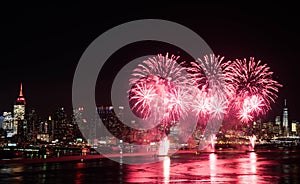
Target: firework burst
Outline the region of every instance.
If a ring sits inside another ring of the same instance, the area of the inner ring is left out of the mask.
[[[157,81],[153,81],[150,76],[149,78],[145,79],[145,78],[135,83],[129,92],[131,109],[134,111],[137,116],[143,119],[147,118],[150,114],[150,103],[158,96],[156,86]]]
[[[196,62],[191,62],[192,67],[191,67],[187,70],[190,72],[190,76],[192,80],[192,84],[196,86],[198,86],[199,89],[207,91],[210,89],[213,92],[217,93],[230,94],[233,88],[232,85],[226,85],[225,83],[227,80],[223,70],[227,67],[226,63],[223,63],[224,57],[218,56],[216,56],[213,54],[208,55],[204,56],[204,60],[199,58],[198,58]]]
[[[270,108],[270,103],[275,101],[277,97],[278,88],[283,86],[276,81],[272,79],[273,72],[271,72],[269,67],[265,64],[261,64],[261,61],[255,62],[252,56],[249,61],[236,59],[235,61],[229,61],[225,69],[226,75],[230,85],[234,87],[235,94],[235,98],[233,100],[233,105],[234,109],[237,109],[239,117],[242,121],[246,122],[253,119],[253,115],[265,114]]]
[[[200,90],[197,95],[193,106],[196,113],[201,116],[205,116],[209,115],[215,118],[221,118],[224,113],[226,113],[227,105],[227,100],[228,96],[232,90],[230,85],[226,85],[226,80],[225,75],[222,68],[226,66],[222,64],[224,57],[216,56],[211,53],[208,57],[208,55],[204,56],[204,60],[198,58],[196,62],[191,62],[192,67],[189,68],[189,74],[192,80],[192,85],[197,86]]]
[[[189,109],[190,109],[193,98],[192,91],[185,87],[180,86],[178,87],[173,88],[170,94],[170,98],[168,100],[168,110],[170,113],[170,119],[174,121],[179,120],[180,116],[183,117],[181,116],[185,117],[186,116]]]
[[[129,81],[131,86],[132,85],[133,85],[142,78],[146,78],[150,76],[155,76],[177,85],[183,85],[187,84],[187,82],[186,78],[183,74],[184,71],[185,73],[185,68],[181,65],[185,62],[183,62],[179,64],[177,62],[177,58],[178,60],[179,56],[175,56],[173,55],[169,58],[168,52],[164,57],[161,53],[156,56],[151,58],[149,58],[141,63],[143,64],[139,64],[137,68],[133,70],[132,77]]]
[[[189,108],[189,104],[191,100],[189,86],[190,83],[185,75],[186,68],[182,66],[183,63],[178,64],[177,61],[178,57],[173,55],[169,58],[167,53],[165,57],[160,54],[156,56],[148,59],[139,64],[137,68],[133,70],[132,77],[129,82],[132,87],[128,93],[131,110],[141,118],[145,119],[151,115],[160,114],[162,119],[157,121],[163,121],[163,124],[176,121],[181,117],[185,115]]]
[[[209,117],[215,120],[221,120],[224,115],[234,113],[237,118],[243,122],[247,122],[260,115],[264,114],[270,109],[270,105],[277,97],[278,88],[283,86],[276,81],[272,79],[273,72],[271,72],[269,67],[265,64],[261,64],[261,61],[255,62],[252,56],[248,62],[247,59],[224,62],[224,57],[212,55],[214,54],[204,56],[204,60],[199,58],[195,61],[190,63],[190,67],[183,67],[182,63],[178,64],[177,60],[180,57],[159,54],[142,62],[137,68],[133,70],[132,77],[129,82],[132,87],[128,92],[130,105],[133,112],[143,119],[147,119],[151,114],[158,118],[154,119],[159,122],[164,127],[170,127],[170,125],[186,115],[190,111],[194,112],[199,118],[206,119]]]
[[[210,99],[210,108],[209,108],[211,116],[216,119],[221,120],[226,112],[227,112],[227,108],[228,104],[227,98],[224,97],[226,96],[214,94]]]
[[[196,89],[196,93],[195,98],[192,104],[193,113],[194,111],[198,116],[205,117],[209,114],[210,110],[209,98],[208,93],[202,90]]]

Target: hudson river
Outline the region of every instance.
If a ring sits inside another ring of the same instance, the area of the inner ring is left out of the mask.
[[[284,151],[242,152],[230,151],[228,152],[204,153],[197,155],[192,153],[176,154],[169,157],[164,157],[162,161],[148,164],[132,165],[121,164],[106,158],[91,160],[64,162],[56,163],[12,164],[0,165],[0,183],[28,183],[32,184],[37,183],[62,183],[66,184],[73,183],[79,184],[84,183],[88,184],[95,183],[252,183],[297,183],[300,179],[300,152],[292,151]],[[158,159],[150,156],[146,159]],[[135,157],[130,158],[135,159]],[[136,157],[138,159],[142,158]]]

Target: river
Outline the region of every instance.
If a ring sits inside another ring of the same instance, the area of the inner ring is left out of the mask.
[[[160,158],[162,161],[146,164],[139,164],[133,165],[121,164],[106,158],[91,160],[63,162],[56,163],[14,164],[0,165],[0,183],[32,183],[74,183],[78,184],[89,183],[252,183],[296,183],[300,178],[300,152],[294,151],[268,151],[246,152],[231,151],[211,153],[202,153],[198,155],[191,153],[175,154],[169,157]],[[131,159],[144,159],[141,157],[131,157]],[[146,159],[158,159],[150,156]]]

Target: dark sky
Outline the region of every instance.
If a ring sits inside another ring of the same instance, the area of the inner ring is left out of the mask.
[[[274,78],[284,85],[280,90],[276,105],[272,105],[273,109],[268,115],[272,120],[276,114],[282,115],[283,99],[287,98],[290,118],[300,120],[300,115],[298,110],[300,102],[300,91],[298,85],[300,66],[298,57],[299,43],[299,11],[295,4],[250,4],[241,6],[235,5],[208,5],[154,4],[127,7],[127,4],[115,5],[93,4],[45,5],[37,7],[26,4],[1,6],[1,59],[0,66],[1,70],[0,111],[12,111],[12,106],[18,94],[19,83],[23,82],[24,92],[28,106],[35,108],[44,116],[51,113],[58,107],[62,106],[71,109],[72,81],[76,66],[83,52],[92,41],[104,32],[122,23],[138,19],[151,18],[170,20],[186,26],[200,35],[208,44],[216,54],[224,55],[226,59],[245,58],[252,56],[268,64],[274,72]],[[118,59],[120,66],[140,54],[155,54],[157,47],[153,46],[146,47],[137,54],[136,46],[126,48],[127,57],[123,61],[120,53]],[[109,76],[104,79],[109,81]],[[163,52],[168,51],[164,47]]]

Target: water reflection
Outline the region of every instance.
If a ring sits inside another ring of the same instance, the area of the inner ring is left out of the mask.
[[[216,177],[217,171],[216,172],[217,166],[216,168],[217,155],[215,153],[211,153],[209,156],[209,162],[210,172],[210,176],[211,182],[215,182],[216,181]]]
[[[177,182],[209,182],[213,183],[218,182],[223,182],[256,183],[260,180],[263,180],[263,178],[258,178],[257,169],[257,156],[255,152],[249,152],[251,153],[233,154],[224,155],[222,154],[218,155],[217,153],[204,154],[199,156],[191,155],[186,156],[188,157],[180,157],[177,159],[173,159],[168,157],[162,162],[154,164],[127,166],[127,170],[132,170],[126,176],[126,181],[134,183],[145,182],[154,182],[153,178],[156,178],[155,182],[162,182],[166,183]],[[161,176],[160,172],[163,172],[163,176]],[[162,167],[162,170],[158,170]]]
[[[14,178],[16,182],[21,182],[23,178],[23,176],[18,174],[24,172],[24,167],[22,166],[16,166],[14,167],[13,167],[11,171],[15,174],[15,177]]]
[[[120,157],[119,167],[120,165],[119,170],[119,178],[118,176],[119,180],[119,183],[123,183],[123,176],[124,172],[122,171],[124,171],[123,158],[124,157]]]
[[[82,182],[84,174],[82,170],[84,167],[85,169],[85,163],[83,162],[79,162],[75,164],[76,171],[75,175],[75,179],[73,180],[75,180],[75,184],[81,184],[84,182]]]
[[[9,182],[6,182],[7,176],[9,176],[11,181],[15,182],[16,183],[21,183],[23,179],[23,175],[21,173],[25,172],[24,171],[24,166],[22,165],[12,165],[11,167],[1,166],[0,164],[0,181],[2,181],[1,178],[4,178],[5,183],[7,183]]]
[[[164,183],[169,183],[170,175],[170,168],[171,162],[170,157],[166,157],[163,161],[163,169],[164,179]]]
[[[298,164],[300,161],[300,154],[291,152],[287,154],[280,152],[263,153],[251,152],[240,152],[236,153],[232,152],[218,152],[214,153],[202,153],[198,155],[192,153],[173,155],[170,157],[161,157],[162,161],[154,163],[135,165],[122,164],[106,159],[90,161],[84,161],[60,163],[52,163],[25,165],[19,164],[0,166],[0,183],[74,183],[78,184],[85,183],[163,183],[167,184],[172,183],[267,183],[287,183],[297,181],[299,178],[300,172]],[[121,161],[125,158],[120,158]]]
[[[240,183],[246,183],[244,184],[251,183],[256,183],[258,182],[257,173],[257,157],[255,152],[250,152],[248,156],[248,157],[238,159],[238,163],[239,173],[238,179]]]

